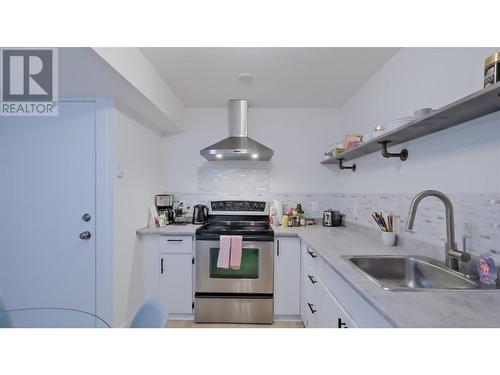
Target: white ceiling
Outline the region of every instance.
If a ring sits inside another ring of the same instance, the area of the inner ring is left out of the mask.
[[[376,72],[397,52],[400,48],[141,48],[144,54],[187,107],[226,107],[228,98],[249,98],[251,107],[340,107]],[[253,77],[253,84],[240,84],[238,78],[241,73],[250,73]]]

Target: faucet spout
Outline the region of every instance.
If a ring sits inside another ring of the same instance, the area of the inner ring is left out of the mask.
[[[470,260],[470,255],[465,251],[459,251],[455,242],[455,236],[454,213],[452,202],[446,195],[439,191],[435,190],[426,190],[416,194],[410,205],[406,226],[406,230],[410,231],[413,230],[417,209],[421,201],[425,198],[431,196],[435,197],[441,200],[445,208],[446,228],[445,259],[446,266],[454,270],[458,270],[458,260],[466,261]]]

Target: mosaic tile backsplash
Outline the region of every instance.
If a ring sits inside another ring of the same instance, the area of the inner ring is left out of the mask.
[[[208,192],[210,193],[222,191],[229,193],[244,193],[261,194],[270,191],[270,170],[265,167],[252,167],[237,165],[212,165],[214,166],[206,167],[200,167],[198,170],[198,191]]]
[[[190,207],[198,203],[207,204],[210,200],[227,199],[250,199],[271,201],[277,199],[281,200],[285,208],[294,207],[297,203],[301,203],[306,216],[318,218],[322,216],[322,211],[331,208],[341,211],[346,217],[346,221],[378,229],[371,216],[372,211],[382,211],[385,215],[389,211],[393,211],[396,217],[395,223],[396,231],[399,236],[411,238],[440,246],[444,245],[445,239],[445,221],[443,204],[436,198],[430,197],[423,200],[419,205],[413,233],[403,231],[409,206],[413,196],[409,194],[359,194],[341,193],[317,194],[273,193],[268,190],[269,185],[266,181],[265,172],[256,173],[250,172],[250,179],[254,182],[250,189],[245,192],[239,190],[238,185],[251,186],[242,181],[231,183],[232,188],[221,193],[220,188],[210,187],[202,192],[174,192],[175,199],[184,201],[185,205]],[[476,255],[490,252],[500,264],[500,194],[447,194],[453,203],[455,214],[456,243],[462,250],[462,238],[466,235],[468,251]],[[219,177],[216,171],[205,171],[206,175],[215,178],[229,177],[237,172],[229,171]],[[317,211],[313,211],[313,207],[317,207]]]

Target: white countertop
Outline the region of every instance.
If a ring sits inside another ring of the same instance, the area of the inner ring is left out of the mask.
[[[318,225],[305,227],[292,228],[274,227],[275,237],[286,236],[298,236],[306,242],[325,259],[328,264],[334,269],[380,313],[397,327],[500,327],[500,290],[411,291],[386,291],[371,281],[358,271],[346,260],[341,257],[345,255],[396,255],[400,254],[413,255],[427,255],[442,261],[443,255],[440,251],[437,255],[430,245],[415,241],[402,246],[386,247],[382,244],[380,233],[375,231],[376,236],[368,229],[355,225],[349,225],[345,227],[327,228]]]
[[[201,225],[189,224],[179,225],[173,224],[160,228],[161,227],[150,228],[148,227],[137,230],[137,235],[144,235],[151,234],[158,235],[181,236],[194,236],[196,231]]]

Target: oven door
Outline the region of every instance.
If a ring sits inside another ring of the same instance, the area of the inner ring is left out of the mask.
[[[221,294],[221,293],[242,294],[273,294],[273,242],[265,241],[243,241],[243,247],[241,265],[240,270],[224,269],[217,267],[217,263],[220,246],[219,241],[201,240],[196,240],[196,293]]]

